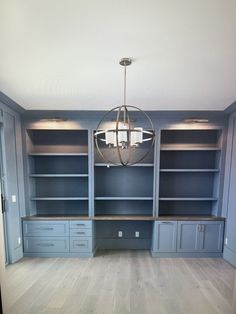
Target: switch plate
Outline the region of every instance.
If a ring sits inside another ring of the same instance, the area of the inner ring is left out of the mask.
[[[135,237],[138,238],[140,237],[140,235],[139,231],[135,231]]]
[[[226,236],[225,241],[225,245],[229,244],[228,243],[228,238]]]
[[[16,195],[12,195],[12,203],[16,203]]]
[[[118,237],[121,237],[119,238],[123,237],[123,232],[122,231],[118,231]]]
[[[18,242],[19,246],[21,243],[21,239],[22,238],[18,237]]]

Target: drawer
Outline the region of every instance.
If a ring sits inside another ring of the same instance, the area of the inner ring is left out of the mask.
[[[29,253],[58,253],[69,252],[69,237],[55,237],[57,238],[51,237],[52,238],[48,237],[49,238],[43,237],[25,237],[24,240],[24,252]]]
[[[70,229],[70,236],[79,237],[91,237],[92,235],[92,229],[84,229],[86,228],[82,229],[78,228],[79,229]]]
[[[77,220],[79,221],[70,221],[70,229],[86,228],[91,229],[92,227],[92,221],[86,221],[80,220],[82,221]]]
[[[70,240],[70,252],[91,252],[92,250],[92,239],[91,237],[85,238],[87,237],[81,238],[75,237],[71,237]]]
[[[69,225],[67,221],[23,221],[23,230],[24,236],[68,236],[69,234]]]

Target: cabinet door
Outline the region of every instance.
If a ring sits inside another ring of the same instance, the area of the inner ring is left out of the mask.
[[[224,222],[222,221],[212,221],[210,222],[204,222],[204,223],[200,225],[199,238],[199,250],[202,252],[222,252],[223,236]]]
[[[196,221],[179,221],[178,224],[178,231],[177,252],[197,252],[199,249],[199,226],[200,222]]]
[[[176,252],[177,231],[177,222],[175,221],[157,221],[154,223],[153,244],[153,251],[156,252]]]

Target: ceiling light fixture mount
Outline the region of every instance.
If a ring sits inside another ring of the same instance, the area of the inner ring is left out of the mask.
[[[115,107],[106,113],[98,124],[95,134],[95,141],[98,153],[105,161],[114,165],[123,166],[133,165],[142,162],[148,155],[152,149],[155,138],[155,134],[153,124],[149,115],[137,107],[126,104],[126,67],[132,64],[132,58],[122,58],[119,63],[124,67],[124,98],[123,105]]]

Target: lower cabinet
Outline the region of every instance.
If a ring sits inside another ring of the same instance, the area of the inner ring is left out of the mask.
[[[110,233],[107,233],[108,226],[106,222],[98,222],[96,233],[94,227],[94,222],[90,220],[41,220],[23,219],[24,251],[25,256],[78,256],[85,257],[94,255],[95,241],[94,242],[95,233],[97,242],[101,244],[101,248],[106,248],[113,249],[118,248],[139,249],[150,249],[151,228],[153,224],[152,243],[152,256],[169,256],[173,257],[182,256],[221,256],[222,252],[224,225],[224,221],[210,220],[205,221],[183,220],[179,221],[161,220],[143,223],[139,222],[132,223],[120,222],[116,222],[110,223]],[[116,237],[122,232],[121,239]],[[134,237],[139,233],[137,238]]]
[[[57,221],[23,220],[24,250],[25,255],[40,256],[57,256],[55,255],[64,256],[92,256],[94,251],[93,230],[93,221]]]
[[[157,221],[154,223],[153,232],[153,241],[152,250],[156,252],[176,252],[177,242],[177,222],[175,221]]]
[[[223,243],[224,221],[154,221],[153,235],[152,256],[163,256],[167,255],[174,256],[221,256]]]
[[[223,239],[224,223],[223,221],[206,221],[208,222],[200,221],[178,221],[178,227],[177,252],[207,252],[211,253],[218,252],[222,252]]]

